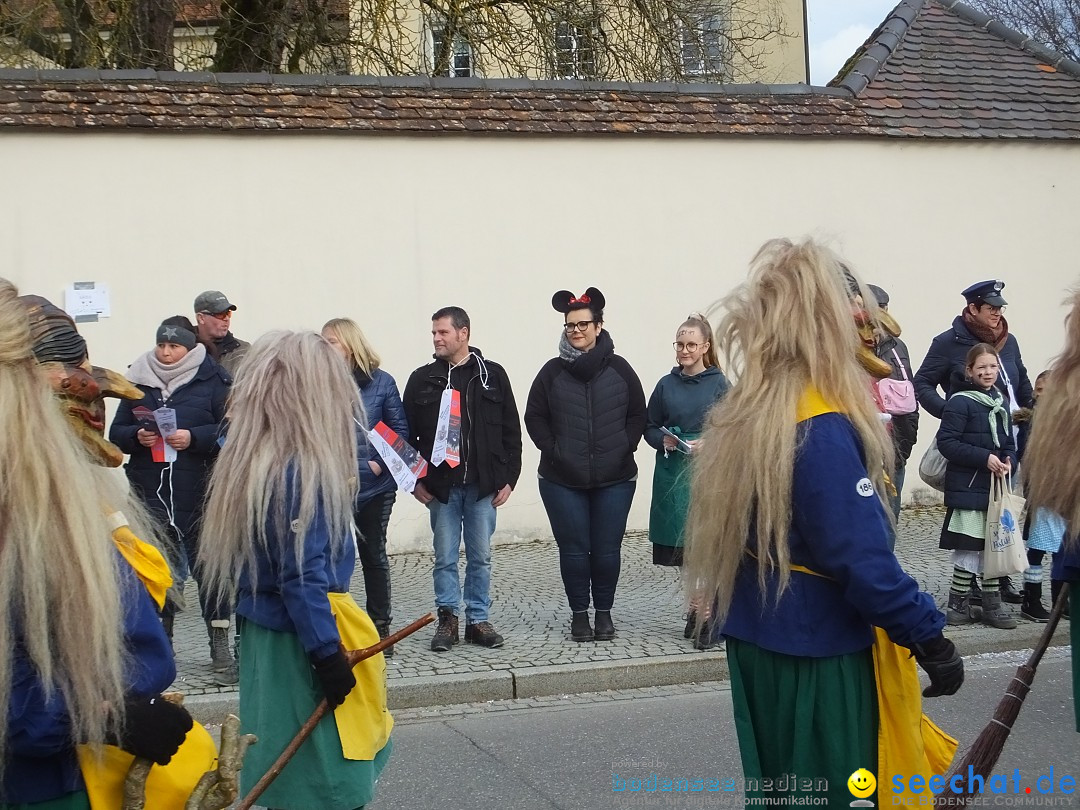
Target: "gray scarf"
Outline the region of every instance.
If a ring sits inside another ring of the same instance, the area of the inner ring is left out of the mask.
[[[188,383],[194,378],[206,356],[206,347],[199,343],[179,361],[170,365],[163,364],[157,359],[153,350],[139,357],[129,368],[126,374],[127,379],[135,384],[160,389],[163,400],[167,400],[174,392]]]
[[[559,357],[568,363],[572,363],[587,352],[574,348],[563,330],[558,347]]]

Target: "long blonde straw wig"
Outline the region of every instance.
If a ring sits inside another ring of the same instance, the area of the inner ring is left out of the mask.
[[[340,553],[352,526],[352,508],[357,478],[356,425],[365,423],[357,387],[340,357],[322,337],[313,332],[271,332],[256,341],[241,364],[229,399],[227,436],[209,483],[200,554],[211,590],[232,598],[242,569],[254,566],[256,549],[267,549],[270,543],[291,545],[297,560],[302,560],[305,540],[318,512],[329,526],[333,553]]]
[[[10,711],[14,649],[20,646],[49,696],[60,693],[70,718],[72,742],[99,742],[122,722],[124,655],[121,596],[117,583],[118,563],[107,515],[116,493],[103,470],[95,466],[65,419],[51,389],[32,354],[29,321],[14,285],[0,278],[0,552],[0,708]],[[6,747],[6,729],[0,736],[0,769],[2,773]]]
[[[1071,292],[1065,302],[1071,307],[1066,319],[1066,338],[1064,350],[1051,365],[1049,382],[1038,403],[1021,469],[1025,479],[1025,490],[1029,509],[1042,507],[1057,513],[1068,521],[1072,539],[1080,532],[1080,468],[1070,456],[1071,449],[1080,446],[1080,287]]]
[[[858,338],[851,301],[855,294],[872,303],[874,298],[833,252],[811,240],[796,243],[781,238],[765,243],[751,263],[749,279],[718,303],[723,315],[715,334],[734,384],[726,398],[710,411],[693,466],[692,505],[687,528],[686,572],[691,600],[704,606],[717,599],[719,622],[728,614],[737,571],[741,565],[756,565],[761,590],[771,572],[778,574],[780,594],[787,588],[790,572],[788,535],[791,523],[793,466],[796,455],[796,406],[804,392],[812,387],[850,419],[860,439],[869,476],[884,501],[884,469],[892,469],[893,449],[873,400],[868,376],[857,361]]]

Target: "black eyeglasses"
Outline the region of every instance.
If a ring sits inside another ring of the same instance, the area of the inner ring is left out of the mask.
[[[584,332],[588,326],[596,322],[593,320],[585,320],[587,321],[569,322],[564,325],[564,330],[567,334],[571,334],[575,331],[579,331]]]

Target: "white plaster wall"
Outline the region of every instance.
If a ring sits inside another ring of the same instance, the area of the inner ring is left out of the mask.
[[[249,341],[272,327],[317,328],[331,316],[357,318],[402,387],[411,370],[430,359],[429,315],[443,304],[463,305],[472,315],[474,344],[508,368],[522,410],[535,371],[555,352],[561,318],[548,304],[553,290],[598,285],[608,297],[607,323],[619,352],[639,371],[647,394],[672,364],[670,345],[675,327],[689,311],[706,307],[743,278],[747,261],[765,238],[813,234],[832,242],[867,279],[886,288],[916,363],[961,307],[959,291],[973,281],[997,277],[1007,281],[1008,318],[1033,377],[1061,346],[1064,290],[1079,279],[1075,201],[1080,195],[1080,148],[1072,145],[744,139],[634,139],[160,135],[0,133],[0,274],[59,303],[67,284],[86,279],[111,285],[113,317],[81,328],[96,363],[122,369],[150,345],[161,318],[190,311],[193,296],[205,288],[222,288],[239,306],[233,330]],[[499,540],[530,539],[550,532],[534,481],[538,455],[526,438],[524,473],[516,492],[500,513]],[[430,539],[424,509],[405,496],[395,509],[390,541],[393,549],[424,548]],[[641,476],[629,528],[647,527],[652,451],[643,445],[638,454]],[[920,436],[932,436],[937,421],[924,414]],[[920,481],[909,466],[909,496]]]

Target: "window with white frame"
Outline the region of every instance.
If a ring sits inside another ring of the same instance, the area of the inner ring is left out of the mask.
[[[585,20],[570,20],[564,19],[555,21],[554,40],[554,78],[591,80],[598,78],[597,65],[597,27],[595,23]]]
[[[449,49],[444,67],[440,69],[438,75],[461,78],[474,76],[474,62],[472,45],[460,30],[451,33],[446,19],[431,19],[428,24],[429,54],[429,67],[434,71],[445,46]]]
[[[680,28],[680,44],[683,75],[713,81],[722,81],[729,76],[729,65],[726,17],[719,8],[714,7],[691,14]]]

